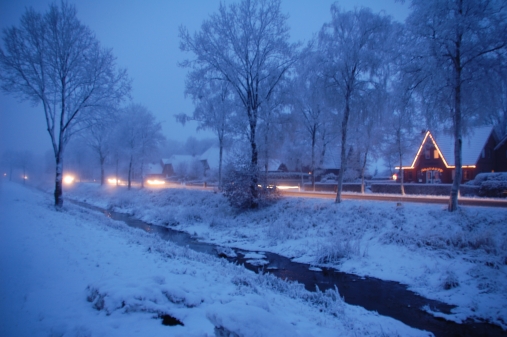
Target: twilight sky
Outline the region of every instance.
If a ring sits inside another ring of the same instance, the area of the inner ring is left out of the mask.
[[[129,76],[133,79],[132,88],[133,102],[143,104],[152,112],[162,124],[164,134],[169,139],[185,141],[187,137],[194,136],[198,138],[213,137],[211,133],[203,132],[195,133],[196,124],[190,123],[183,126],[175,122],[173,115],[180,113],[192,114],[193,108],[192,100],[184,98],[184,85],[186,70],[177,66],[179,62],[191,56],[183,53],[179,50],[178,27],[183,24],[192,33],[199,29],[203,20],[218,9],[221,0],[76,0],[68,2],[76,4],[79,20],[93,30],[103,47],[112,48],[119,67],[127,68]],[[12,97],[0,92],[0,154],[7,149],[18,151],[28,150],[41,154],[52,148],[47,132],[42,106],[32,107],[28,102],[21,103]],[[330,20],[330,7],[334,0],[282,0],[282,11],[290,15],[288,23],[293,41],[306,41],[319,31],[322,25]],[[51,0],[0,0],[0,28],[19,26],[20,19],[26,7],[32,7],[39,12],[46,12]],[[408,14],[408,4],[393,0],[343,0],[338,2],[342,8],[348,10],[357,7],[369,7],[375,12],[384,11],[398,21],[403,21]],[[236,0],[225,0],[226,4]],[[3,33],[1,44],[3,48]]]

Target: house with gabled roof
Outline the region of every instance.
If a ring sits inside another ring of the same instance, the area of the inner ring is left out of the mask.
[[[402,161],[402,167],[403,177],[405,182],[426,183],[440,183],[449,184],[453,182],[455,171],[454,140],[453,136],[443,134],[436,136],[429,131],[426,131],[415,155],[406,157],[409,161]],[[498,139],[492,127],[479,127],[473,129],[462,138],[462,167],[463,171],[462,178],[462,182],[473,180],[478,173],[489,172],[495,171],[495,147],[498,143]],[[399,166],[395,169],[400,169]]]
[[[495,147],[494,149],[495,165],[495,172],[507,172],[507,135],[505,135]]]

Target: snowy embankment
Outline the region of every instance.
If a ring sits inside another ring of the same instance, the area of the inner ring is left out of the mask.
[[[258,275],[245,269],[209,255],[197,253],[162,240],[156,236],[127,226],[97,213],[66,203],[62,211],[54,211],[52,195],[0,180],[0,336],[221,336],[378,336],[382,335],[427,336],[428,333],[410,328],[397,321],[344,303],[334,290],[323,293],[309,293],[301,285],[284,282],[270,275]],[[130,212],[144,212],[144,217],[160,223],[168,220],[160,217],[168,211],[180,210],[171,219],[181,219],[180,226],[196,222],[211,224],[205,218],[212,213],[225,213],[213,223],[227,233],[227,221],[234,218],[220,196],[209,193],[182,191],[108,191],[110,200],[103,199],[107,192],[95,186],[82,186],[72,192],[73,197],[104,205],[113,203]],[[175,323],[180,322],[184,325],[163,326],[161,316]]]
[[[216,193],[179,189],[137,190],[81,184],[66,190],[66,196],[121,212],[128,213],[149,223],[167,226],[194,234],[202,240],[222,245],[257,251],[270,251],[292,258],[296,261],[335,267],[342,271],[400,282],[421,295],[457,306],[451,315],[435,314],[459,322],[469,318],[486,320],[507,329],[507,222],[507,209],[478,207],[462,207],[458,212],[450,213],[441,205],[406,203],[400,207],[391,202],[345,200],[341,205],[328,200],[286,198],[267,208],[249,212],[237,213],[229,207],[226,198]]]

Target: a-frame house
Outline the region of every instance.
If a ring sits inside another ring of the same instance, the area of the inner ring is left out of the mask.
[[[442,134],[435,137],[430,131],[426,131],[417,151],[415,156],[409,156],[411,162],[403,162],[402,170],[403,174],[404,182],[411,183],[438,183],[449,184],[453,182],[455,170],[454,151],[454,137]],[[462,149],[462,182],[473,180],[478,173],[495,171],[495,166],[494,149],[498,142],[496,135],[492,127],[479,127],[474,129],[463,138]]]

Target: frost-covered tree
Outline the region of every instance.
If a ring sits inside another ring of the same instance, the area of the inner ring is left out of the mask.
[[[391,32],[391,21],[389,17],[372,13],[369,9],[356,9],[352,11],[342,11],[337,4],[332,4],[331,9],[331,22],[324,24],[319,35],[319,51],[322,57],[323,72],[326,82],[336,88],[337,100],[341,102],[342,113],[341,126],[341,165],[338,180],[338,186],[336,200],[337,204],[341,202],[341,193],[344,173],[347,167],[347,136],[350,118],[355,116],[358,111],[353,111],[356,102],[360,101],[374,85],[376,78],[376,72],[382,63],[386,61],[385,54],[386,41],[390,40],[389,36]]]
[[[26,100],[36,104],[41,103],[44,111],[47,130],[51,139],[56,165],[55,192],[55,206],[59,208],[63,205],[62,190],[62,179],[64,152],[66,146],[73,135],[84,127],[84,122],[93,118],[95,114],[119,103],[130,91],[130,83],[125,70],[117,71],[111,50],[102,48],[91,30],[77,19],[75,7],[63,1],[60,6],[52,4],[44,15],[30,8],[26,10],[18,27],[12,27],[3,31],[3,47],[0,51],[0,77],[3,91],[16,95],[21,100]]]
[[[2,169],[9,171],[9,181],[12,181],[13,171],[15,167],[16,163],[16,152],[12,150],[7,150],[2,153],[1,161]]]
[[[131,188],[133,170],[136,163],[139,166],[141,178],[143,177],[143,172],[144,166],[151,155],[157,152],[160,145],[165,139],[161,131],[161,126],[159,122],[156,122],[154,115],[145,107],[139,104],[132,104],[127,107],[123,113],[119,128],[118,137],[120,137],[124,152],[128,158],[128,189]],[[141,186],[143,186],[144,179],[141,179]]]
[[[421,47],[413,62],[419,67],[419,80],[426,91],[425,96],[447,104],[433,104],[442,108],[432,110],[452,120],[452,130],[455,140],[454,150],[455,164],[455,175],[448,206],[449,211],[456,211],[458,204],[457,198],[462,177],[462,135],[465,129],[466,120],[474,121],[481,114],[491,106],[479,89],[491,80],[488,75],[488,70],[499,65],[505,56],[507,43],[507,7],[504,0],[411,0],[412,12],[406,20],[407,26],[417,39],[417,46]]]
[[[494,103],[491,109],[484,117],[484,123],[494,125],[497,133],[501,138],[507,135],[507,56],[504,60],[504,64],[490,72],[492,81],[489,82],[489,85],[479,87],[483,90],[483,94],[489,101]]]
[[[236,106],[233,93],[228,82],[222,81],[209,81],[195,82],[187,83],[186,93],[191,96],[195,105],[195,109],[192,116],[182,114],[176,115],[176,119],[184,125],[188,121],[192,120],[198,122],[198,130],[203,129],[211,130],[218,137],[219,155],[218,184],[220,189],[222,185],[222,174],[223,152],[227,140],[235,131],[235,126],[234,119],[236,116]]]
[[[110,122],[107,120],[102,120],[102,121],[92,124],[83,136],[84,141],[90,148],[97,157],[100,167],[100,183],[102,187],[105,182],[105,164],[110,155],[113,150],[114,144],[113,136],[115,132],[113,129],[116,127],[116,123]]]
[[[34,155],[29,151],[19,151],[7,150],[2,153],[1,160],[0,164],[2,169],[9,171],[9,180],[12,181],[13,173],[14,170],[22,171],[20,175],[24,185],[28,177],[28,171],[35,172],[34,164],[35,162]]]
[[[294,62],[296,51],[296,45],[289,43],[289,29],[286,23],[288,17],[281,13],[281,0],[242,0],[241,2],[228,6],[221,4],[217,13],[212,14],[209,19],[204,21],[199,31],[191,35],[184,26],[180,28],[180,50],[194,54],[194,58],[184,61],[181,65],[190,69],[188,76],[188,81],[217,80],[228,82],[243,107],[248,133],[248,138],[251,150],[250,163],[252,170],[250,189],[252,206],[256,206],[258,172],[257,174],[258,154],[256,137],[259,109],[271,96],[273,92],[283,79]]]
[[[281,146],[284,139],[284,118],[286,114],[285,104],[286,100],[286,92],[279,87],[269,100],[260,108],[259,113],[258,136],[259,159],[260,161],[259,168],[263,168],[265,181],[262,184],[267,185],[267,174],[269,170],[275,170],[279,167],[272,167],[270,161],[273,159],[278,159]]]
[[[302,131],[303,137],[309,141],[311,152],[310,167],[312,190],[315,188],[315,171],[318,166],[323,164],[326,150],[326,146],[330,138],[332,121],[332,116],[325,97],[325,84],[320,75],[320,69],[316,52],[310,44],[302,53],[302,56],[296,64],[296,75],[291,82],[291,90],[292,92],[291,103],[292,112],[298,122],[298,125]]]

